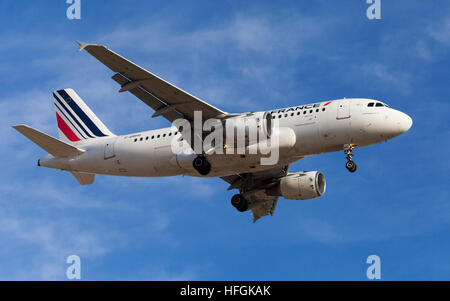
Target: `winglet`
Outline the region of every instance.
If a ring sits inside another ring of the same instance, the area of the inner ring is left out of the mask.
[[[78,51],[80,51],[80,52],[85,48],[90,45],[88,44],[80,41],[76,41],[76,42],[79,46]]]
[[[102,45],[92,44],[85,43],[80,41],[76,41],[76,42],[79,46],[78,51],[82,51],[84,49],[89,46],[99,47],[103,47],[103,48],[107,49],[107,47]]]

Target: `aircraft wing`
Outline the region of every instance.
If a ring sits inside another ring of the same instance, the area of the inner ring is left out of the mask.
[[[194,118],[194,111],[201,111],[203,120],[214,118],[220,119],[226,117],[227,113],[182,90],[112,51],[101,45],[88,44],[77,41],[79,45],[79,50],[85,50],[117,74],[111,78],[121,85],[119,92],[129,91],[153,109],[156,110],[152,117],[163,116],[171,122],[179,118],[183,118],[193,122]]]
[[[285,176],[289,170],[289,165],[275,166],[274,168],[263,171],[253,173],[234,175],[226,176],[221,178],[230,184],[228,190],[235,189],[239,189],[241,194],[245,194],[251,204],[250,208],[252,212],[253,222],[255,222],[260,218],[269,215],[273,215],[278,202],[279,197],[269,196],[265,193],[265,190],[277,184],[279,178]]]

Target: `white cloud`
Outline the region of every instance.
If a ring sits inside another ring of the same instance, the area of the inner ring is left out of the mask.
[[[412,91],[412,86],[411,77],[409,73],[402,71],[394,69],[384,64],[380,63],[369,63],[361,66],[361,71],[365,74],[385,84],[388,84],[391,88],[394,88],[398,91],[403,94],[410,94]]]
[[[167,232],[170,226],[170,218],[155,200],[149,203],[138,203],[119,198],[115,199],[106,199],[112,195],[106,193],[93,197],[92,192],[82,191],[77,184],[68,185],[61,181],[54,183],[48,182],[45,177],[41,179],[29,180],[22,182],[3,180],[0,190],[2,212],[0,214],[0,238],[4,245],[2,252],[10,255],[14,254],[27,261],[26,270],[20,262],[12,264],[7,271],[0,271],[0,279],[29,280],[33,279],[50,280],[65,280],[66,257],[72,254],[76,254],[86,261],[94,261],[113,252],[126,248],[128,250],[138,247],[143,243],[161,243],[167,245],[172,245],[176,244]],[[72,177],[67,172],[66,177]]]
[[[429,32],[432,38],[446,46],[450,46],[450,17],[449,19],[448,17],[441,21],[437,24],[433,24],[433,25],[429,27]]]
[[[312,239],[324,243],[336,243],[343,240],[342,233],[339,233],[336,227],[331,225],[327,222],[316,219],[311,218],[302,219],[299,223],[299,225],[301,232],[307,235],[308,239]]]
[[[325,31],[330,31],[332,20],[319,21],[300,15],[292,15],[275,18],[269,15],[258,15],[252,16],[236,15],[224,24],[188,31],[173,29],[166,20],[154,20],[151,25],[133,26],[122,26],[101,38],[101,42],[118,51],[122,48],[129,48],[129,45],[134,45],[134,52],[150,58],[145,62],[129,56],[130,59],[161,76],[187,91],[217,106],[230,105],[235,100],[249,99],[247,89],[252,89],[253,94],[264,95],[265,102],[277,99],[282,95],[286,98],[292,93],[296,84],[294,74],[299,66],[294,63],[304,55],[315,53],[310,42],[319,40]],[[154,57],[164,58],[171,61],[170,65],[158,66]],[[242,100],[243,106],[251,108],[251,103],[261,103],[259,99],[251,99],[248,105]],[[216,68],[221,68],[222,72],[217,72]],[[156,70],[162,69],[164,74]]]

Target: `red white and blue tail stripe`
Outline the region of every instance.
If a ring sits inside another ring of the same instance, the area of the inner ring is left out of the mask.
[[[66,141],[77,142],[88,139],[110,136],[115,136],[100,120],[75,92],[73,89],[65,89],[63,90],[54,91],[53,94],[60,139]]]

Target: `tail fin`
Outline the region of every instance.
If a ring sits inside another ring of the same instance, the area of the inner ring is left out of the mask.
[[[53,92],[56,115],[60,139],[62,140],[74,142],[101,137],[114,136],[114,135],[101,121],[84,102],[73,89],[64,89]]]

